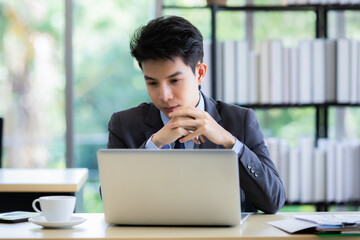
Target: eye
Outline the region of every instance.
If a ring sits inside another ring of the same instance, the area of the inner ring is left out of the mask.
[[[169,82],[173,83],[177,83],[181,80],[179,79],[171,79],[171,81]]]
[[[152,86],[154,86],[158,83],[154,82],[146,82],[147,85]]]

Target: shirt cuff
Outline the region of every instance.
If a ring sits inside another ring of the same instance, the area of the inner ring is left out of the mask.
[[[147,140],[145,147],[145,149],[161,150],[159,149],[161,148],[159,148],[152,142],[152,138],[154,134]],[[169,149],[171,148],[169,144],[168,145],[164,145],[161,149]]]
[[[236,141],[232,149],[234,151],[237,153],[238,157],[239,158],[244,146],[243,147],[243,143],[241,143],[236,137],[235,139]]]

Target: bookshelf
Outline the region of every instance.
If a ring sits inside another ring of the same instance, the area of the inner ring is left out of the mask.
[[[256,12],[285,11],[310,11],[314,12],[316,17],[315,22],[316,23],[314,37],[319,38],[328,39],[328,15],[329,11],[342,11],[347,10],[356,11],[360,11],[360,4],[322,4],[290,5],[274,5],[264,6],[260,5],[228,6],[221,6],[214,4],[206,6],[194,6],[190,7],[171,5],[163,5],[163,9],[201,9],[206,8],[210,9],[211,15],[211,66],[217,66],[216,62],[217,56],[217,23],[217,13],[221,11]],[[336,101],[331,101],[318,104],[313,103],[281,104],[240,104],[243,106],[256,109],[289,108],[294,108],[313,107],[315,110],[315,143],[320,138],[328,138],[328,123],[329,107],[359,107],[360,103],[340,103]],[[217,67],[211,67],[211,85],[212,87],[211,94],[213,98],[217,99],[217,91],[216,91],[218,71]],[[309,204],[312,204],[316,206],[317,211],[326,211],[331,204],[342,205],[334,202],[313,202]],[[342,203],[346,204],[359,206],[359,200]]]
[[[327,38],[328,34],[327,30],[328,26],[328,11],[342,11],[347,10],[356,11],[360,11],[360,4],[328,4],[304,5],[258,6],[219,6],[215,4],[206,6],[194,6],[190,7],[171,5],[164,5],[163,8],[174,9],[196,9],[209,8],[211,11],[211,65],[216,67],[217,51],[217,41],[216,37],[217,27],[217,13],[221,11],[234,11],[257,12],[261,11],[265,12],[270,11],[315,11],[316,19],[315,38]],[[246,104],[242,104],[242,106],[253,108],[283,108],[306,107],[312,106],[316,109],[315,132],[315,139],[324,138],[328,138],[328,113],[329,107],[340,106],[360,106],[360,104],[329,102],[321,104]],[[217,73],[218,69],[212,66],[211,71],[212,78],[211,79],[212,90],[211,94],[213,98],[217,99],[216,85],[217,81]]]

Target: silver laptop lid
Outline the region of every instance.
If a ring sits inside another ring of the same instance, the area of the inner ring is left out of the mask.
[[[240,223],[240,199],[238,165],[236,153],[231,150],[200,149],[196,150],[164,150],[160,151],[139,149],[102,149],[97,153],[105,217],[106,222],[110,224],[139,225],[235,225]]]

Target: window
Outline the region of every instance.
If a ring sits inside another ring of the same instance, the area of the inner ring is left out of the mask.
[[[27,0],[16,0],[10,1],[0,0],[0,106],[0,116],[4,117],[5,127],[3,167],[66,167],[65,153],[66,149],[65,82],[66,84],[64,55],[65,35],[65,1]],[[112,113],[116,112],[149,100],[141,71],[134,59],[130,56],[129,39],[136,28],[146,23],[155,16],[155,1],[141,0],[136,2],[112,0],[103,1],[87,0],[70,0],[73,5],[73,37],[72,41],[73,49],[74,95],[73,112],[74,117],[75,161],[74,166],[89,168],[89,179],[84,188],[84,212],[96,212],[103,211],[99,193],[96,152],[100,148],[106,147],[107,139],[107,125]]]
[[[54,1],[50,2],[45,0],[33,1],[10,1],[0,0],[0,97],[0,114],[4,119],[4,146],[3,167],[64,167],[65,145],[64,136],[65,132],[64,99],[64,93],[65,79],[63,63],[64,1]]]

